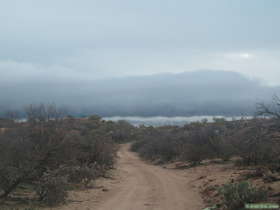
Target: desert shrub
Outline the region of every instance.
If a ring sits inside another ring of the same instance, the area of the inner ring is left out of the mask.
[[[93,167],[97,169],[98,167],[101,171],[102,168],[106,169],[110,169],[113,167],[116,154],[116,150],[117,148],[113,143],[110,137],[111,136],[106,136],[98,134],[93,131],[93,132],[83,138],[83,139],[80,143],[80,147],[78,157],[77,155],[78,159],[80,165],[85,165],[88,167]]]
[[[31,157],[32,145],[30,141],[26,138],[26,134],[25,129],[17,128],[19,129],[13,129],[8,131],[3,135],[0,136],[0,169],[0,197],[6,197],[10,193],[22,182],[30,178],[31,174],[35,175],[33,170],[36,166],[36,161],[32,162],[30,159]]]
[[[243,182],[225,184],[220,190],[220,194],[223,196],[223,200],[222,205],[225,210],[234,210],[238,209],[240,210],[245,209],[244,207],[246,203],[251,203],[262,202],[267,201],[268,195],[268,191],[262,188],[257,188],[253,186],[249,183],[245,181],[241,181]]]
[[[244,165],[260,165],[265,164],[265,165],[277,162],[279,162],[280,150],[280,142],[276,139],[272,138],[270,129],[270,125],[268,120],[260,119],[252,119],[248,125],[248,126],[238,131],[232,137],[232,143],[236,148],[241,159],[240,163]]]
[[[162,139],[162,144],[161,142],[160,147],[156,147],[155,145],[151,144],[150,143],[150,147],[148,145],[148,148],[147,152],[143,153],[143,156],[154,160],[159,159],[163,161],[163,162],[167,162],[175,158],[177,154],[176,153],[173,147],[171,142],[165,139]],[[150,151],[149,149],[150,148]],[[153,155],[150,155],[151,154]]]
[[[73,166],[75,167],[71,167],[63,169],[61,173],[66,176],[67,176],[67,182],[70,184],[82,184],[86,187],[88,186],[91,181],[95,180],[98,176],[97,171],[98,170],[93,167],[81,166]]]
[[[145,141],[144,140],[141,140],[133,142],[133,144],[132,144],[130,149],[132,150],[130,151],[137,152],[138,152],[141,147],[145,144]]]
[[[133,143],[131,149],[131,150],[139,153],[141,157],[142,157],[149,160],[158,160],[163,162],[167,162],[175,159],[178,157],[177,146],[178,135],[177,135],[169,130],[161,129],[163,128],[157,128],[143,127],[139,129],[141,129],[141,134],[139,131],[137,138],[138,140]]]
[[[72,183],[80,183],[86,185],[99,176],[104,176],[107,171],[113,167],[117,148],[112,138],[112,123],[103,122],[99,117],[92,117],[88,120],[77,120],[69,117],[65,117],[56,107],[40,105],[38,106],[31,106],[26,110],[28,119],[27,123],[16,123],[14,127],[0,135],[0,198],[5,199],[22,184],[37,186],[36,191],[41,200],[47,204],[52,205],[63,202],[67,194],[64,187]]]
[[[223,160],[227,160],[236,153],[235,152],[235,151],[228,139],[228,134],[229,136],[230,129],[227,127],[230,122],[226,122],[222,120],[219,120],[214,123],[210,123],[203,126],[197,130],[198,136],[197,135],[193,137],[193,141],[196,145],[197,144],[205,145],[206,149],[206,154],[207,152],[206,158],[219,158]],[[198,143],[197,139],[200,139]]]
[[[193,130],[189,130],[185,136],[181,152],[181,159],[189,161],[194,164],[198,164],[199,163],[203,160],[207,158],[211,158],[214,157],[214,148],[210,140],[213,136],[216,133],[210,129],[201,124],[196,124],[198,125],[191,125]]]
[[[194,166],[200,164],[202,160],[206,159],[208,155],[207,156],[208,150],[207,146],[203,145],[193,144],[184,144],[182,148],[182,152],[180,158],[181,160],[188,161]]]
[[[146,150],[142,152],[142,154],[145,158],[152,159],[159,159],[163,161],[163,162],[167,162],[176,158],[177,155],[176,150],[174,143],[175,140],[174,137],[169,137],[171,136],[167,134],[163,134],[162,136],[155,141],[154,141],[149,144],[147,144],[147,146]]]
[[[39,197],[39,200],[50,206],[53,206],[59,204],[64,203],[67,196],[66,185],[66,178],[57,176],[53,176],[52,174],[48,174],[43,176],[40,181],[36,184],[36,192]]]
[[[111,135],[112,133],[112,140],[117,143],[124,143],[129,142],[134,140],[135,134],[134,135],[135,131],[136,128],[126,121],[122,120],[119,121],[114,123],[113,122],[112,130]]]
[[[5,198],[12,192],[22,183],[32,183],[40,179],[47,170],[56,170],[63,165],[72,165],[75,158],[72,154],[73,147],[66,137],[66,131],[59,125],[55,126],[49,122],[44,124],[40,121],[40,126],[36,124],[31,126],[29,125],[22,126],[10,130],[0,137],[1,152],[0,157],[0,188],[2,191],[0,197]]]
[[[234,154],[234,150],[227,140],[227,124],[223,121],[219,121],[215,123],[192,123],[183,127],[167,126],[155,128],[147,127],[140,127],[136,133],[136,139],[131,148],[134,151],[138,152],[143,157],[150,160],[159,159],[164,162],[177,159],[188,161],[195,165],[201,162],[202,160],[212,158],[222,158],[223,160],[227,160]]]

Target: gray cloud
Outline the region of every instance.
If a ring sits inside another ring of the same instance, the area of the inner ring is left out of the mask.
[[[5,107],[0,110],[14,109],[18,109],[31,103],[55,103],[60,106],[66,106],[72,110],[72,113],[84,114],[97,113],[103,116],[120,115],[142,115],[146,116],[157,115],[168,116],[191,115],[215,115],[225,114],[229,115],[252,114],[255,110],[255,104],[258,102],[269,101],[274,93],[278,92],[279,88],[268,87],[261,85],[258,81],[246,78],[239,74],[234,72],[216,71],[201,71],[197,72],[192,72],[176,74],[162,74],[156,75],[119,78],[90,81],[68,80],[59,80],[48,77],[38,80],[12,83],[6,82],[0,82],[0,91],[1,99],[0,106]]]
[[[280,30],[278,26],[280,1],[276,0],[267,1],[259,0],[222,0],[213,0],[209,1],[199,0],[144,0],[140,1],[122,0],[118,1],[112,0],[99,1],[95,0],[47,0],[10,0],[1,2],[0,13],[0,82],[16,88],[21,84],[36,84],[35,89],[41,87],[40,83],[46,83],[65,84],[70,82],[81,85],[105,78],[123,77],[139,75],[149,75],[167,72],[174,73],[206,69],[220,69],[242,73],[250,78],[257,78],[265,84],[274,85],[280,85],[280,66],[279,62],[280,54]],[[206,83],[208,78],[203,78]]]

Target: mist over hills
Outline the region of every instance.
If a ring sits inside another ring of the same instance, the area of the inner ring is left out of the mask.
[[[79,115],[98,114],[102,116],[179,116],[204,115],[229,115],[252,114],[255,110],[255,106],[257,102],[269,102],[272,96],[280,92],[280,87],[271,87],[262,85],[259,81],[250,79],[236,72],[222,71],[211,71],[205,70],[203,71],[187,72],[175,74],[170,73],[145,76],[139,76],[107,79],[91,81],[87,80],[81,81],[76,81],[72,79],[66,80],[51,78],[41,78],[22,81],[18,79],[13,82],[6,82],[2,77],[0,86],[1,100],[0,102],[1,110],[20,109],[28,104],[49,103],[54,103],[59,106],[66,106],[72,115]]]

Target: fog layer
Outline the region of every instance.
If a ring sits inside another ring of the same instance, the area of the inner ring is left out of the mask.
[[[13,109],[20,109],[28,104],[49,103],[54,103],[59,106],[67,107],[71,114],[78,115],[98,114],[102,116],[169,116],[212,115],[249,115],[253,113],[257,102],[266,102],[270,100],[273,95],[279,91],[279,87],[270,87],[264,86],[258,81],[247,78],[236,72],[214,71],[197,71],[175,74],[170,73],[147,76],[142,76],[118,78],[91,81],[85,80],[57,80],[49,78],[42,78],[41,80],[31,81],[16,80],[13,82],[7,82],[3,81],[0,85],[0,92],[1,98],[0,105],[2,111]]]

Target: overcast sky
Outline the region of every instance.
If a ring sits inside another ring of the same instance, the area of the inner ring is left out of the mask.
[[[250,77],[258,78],[269,84],[280,85],[280,0],[274,0],[112,0],[0,0],[0,81],[14,81],[42,79],[48,78],[62,80],[90,80],[107,77],[119,77],[167,72],[175,72],[192,71],[202,69],[214,69],[240,72]]]

